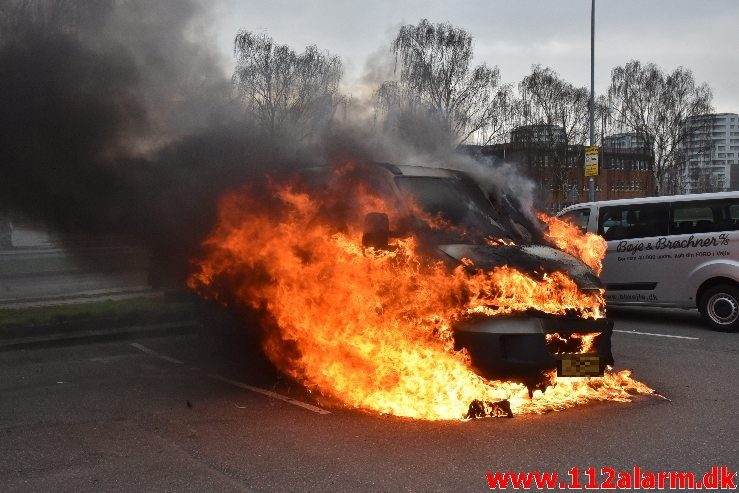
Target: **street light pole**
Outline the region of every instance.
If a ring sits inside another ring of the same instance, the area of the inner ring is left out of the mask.
[[[595,13],[595,0],[591,0],[591,80],[590,103],[590,145],[591,147],[595,145],[594,112],[594,43]],[[595,200],[595,184],[594,177],[590,176],[588,180],[588,200],[592,202]]]

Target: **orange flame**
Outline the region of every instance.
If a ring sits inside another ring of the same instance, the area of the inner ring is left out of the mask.
[[[559,378],[550,375],[552,386],[529,397],[528,387],[518,383],[485,379],[473,371],[466,351],[455,351],[451,325],[476,313],[491,316],[534,309],[555,315],[575,310],[585,317],[600,318],[603,302],[601,293],[582,293],[571,279],[560,273],[536,277],[506,266],[486,272],[475,270],[469,261],[451,270],[441,261],[425,256],[412,237],[398,239],[393,251],[362,251],[360,220],[367,211],[385,210],[393,215],[393,207],[362,189],[351,192],[359,206],[339,231],[324,218],[327,202],[336,199],[303,193],[285,185],[273,191],[277,201],[269,206],[261,205],[246,189],[224,196],[220,202],[218,224],[204,244],[205,253],[188,283],[203,296],[264,309],[277,329],[269,333],[264,345],[265,353],[277,367],[306,386],[349,407],[420,419],[463,419],[472,401],[495,402],[507,399],[514,413],[539,413],[602,400],[629,401],[635,394],[653,392],[646,386],[632,379],[627,370],[597,378]]]
[[[549,346],[555,354],[587,354],[594,350],[596,338],[602,334],[598,331],[593,333],[575,333],[568,335],[564,335],[557,333],[545,334],[545,338]]]
[[[583,233],[579,228],[565,221],[558,218],[541,213],[537,216],[546,224],[547,228],[546,236],[551,241],[561,250],[575,257],[580,259],[587,265],[592,268],[595,273],[600,275],[602,268],[602,260],[607,249],[607,245],[604,239],[599,235],[587,232]]]

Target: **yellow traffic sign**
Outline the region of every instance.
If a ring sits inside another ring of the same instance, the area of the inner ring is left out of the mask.
[[[585,160],[584,169],[586,177],[597,176],[599,175],[599,152],[600,148],[597,146],[585,147]]]

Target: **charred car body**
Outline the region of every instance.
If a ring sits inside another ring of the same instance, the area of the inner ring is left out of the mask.
[[[477,269],[489,270],[499,266],[508,266],[523,272],[543,274],[561,272],[570,277],[581,291],[599,290],[603,287],[594,272],[581,261],[547,244],[538,226],[522,212],[517,199],[504,189],[486,194],[466,173],[444,169],[386,164],[373,164],[364,169],[361,178],[408,210],[409,219],[398,225],[392,223],[384,211],[369,212],[364,219],[363,245],[377,249],[390,249],[392,238],[412,234],[427,253],[444,260],[452,269],[469,258]],[[583,318],[574,313],[563,316],[547,315],[532,309],[523,314],[473,318],[453,327],[456,349],[465,348],[469,353],[476,371],[486,378],[504,378],[522,381],[533,388],[542,382],[543,373],[556,368],[561,376],[594,376],[613,363],[611,348],[612,321],[605,318]],[[560,340],[577,339],[586,334],[596,334],[586,353],[570,347],[550,344],[553,336]],[[301,179],[315,183],[330,179],[332,169],[326,166],[301,170]],[[412,219],[419,207],[424,214],[442,218],[454,227],[440,230],[431,228],[423,221]],[[501,240],[490,245],[489,237]]]

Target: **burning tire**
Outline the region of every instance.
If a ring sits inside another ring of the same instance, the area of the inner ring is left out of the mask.
[[[739,288],[733,285],[727,284],[721,284],[708,288],[701,296],[699,302],[699,310],[704,319],[714,330],[726,332],[735,332],[739,330]]]

